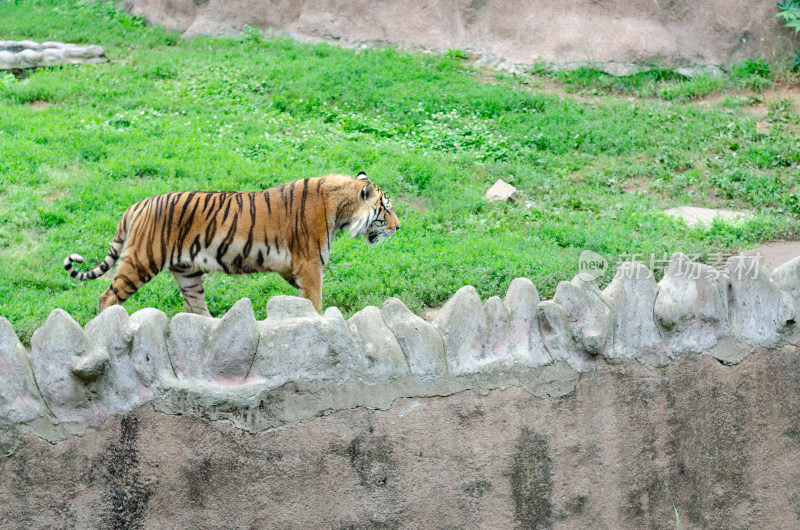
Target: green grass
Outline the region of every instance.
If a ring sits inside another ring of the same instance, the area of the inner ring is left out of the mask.
[[[792,107],[776,103],[770,107],[771,132],[757,135],[755,121],[735,106],[705,107],[653,99],[633,102],[611,96],[589,102],[541,93],[507,75],[492,83],[457,50],[443,55],[417,54],[384,49],[357,52],[266,37],[248,27],[238,39],[198,38],[190,41],[119,12],[111,4],[74,1],[0,1],[0,39],[56,40],[104,45],[111,60],[108,64],[38,70],[23,79],[0,75],[0,315],[9,318],[24,342],[55,307],[66,309],[83,324],[95,316],[98,296],[108,285],[108,280],[78,283],[63,273],[62,259],[75,251],[95,264],[104,257],[118,219],[130,203],[169,190],[202,189],[258,190],[294,179],[329,173],[367,171],[392,199],[404,228],[396,237],[377,247],[343,237],[337,238],[323,284],[323,305],[340,307],[346,315],[395,295],[415,311],[442,304],[462,285],[473,284],[484,297],[502,294],[515,276],[531,277],[543,296],[551,296],[558,282],[575,276],[579,252],[588,248],[609,257],[633,253],[708,253],[751,246],[765,239],[798,235],[798,118]],[[211,274],[206,286],[209,309],[219,317],[241,297],[251,298],[260,319],[270,295],[295,293],[277,274],[230,276]],[[660,213],[667,206],[713,204],[757,211],[752,221],[692,229]],[[171,276],[162,273],[124,304],[129,312],[152,306],[173,314],[183,309],[179,292]],[[499,177],[519,188],[518,204],[488,204],[481,195]],[[658,90],[682,90],[682,80],[666,79]]]

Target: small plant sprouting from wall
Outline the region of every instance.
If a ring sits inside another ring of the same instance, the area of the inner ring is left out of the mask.
[[[777,3],[778,11],[777,17],[783,19],[786,27],[794,30],[796,36],[800,31],[800,0],[784,0]],[[790,62],[790,69],[794,71],[800,70],[800,52],[796,51]]]

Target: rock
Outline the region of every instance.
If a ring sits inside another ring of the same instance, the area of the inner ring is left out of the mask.
[[[547,300],[539,303],[539,323],[542,340],[547,351],[553,361],[564,361],[575,371],[582,372],[594,362],[594,357],[577,348],[571,331],[566,310],[556,302]]]
[[[198,315],[182,313],[174,317],[170,326],[169,351],[171,361],[179,378],[189,380],[208,382],[222,386],[232,386],[243,383],[249,372],[255,358],[259,337],[258,323],[255,318],[251,301],[245,298],[238,301],[221,320]]]
[[[320,316],[314,308],[310,300],[300,297],[281,295],[271,297],[267,304],[267,312],[268,318],[275,320],[291,319],[296,318],[311,318]]]
[[[358,344],[358,350],[363,352],[363,370],[367,377],[379,383],[387,383],[397,378],[410,376],[409,366],[400,344],[385,323],[380,309],[374,306],[369,306],[358,312],[349,319],[348,323],[352,334]]]
[[[561,306],[566,312],[568,328],[578,349],[590,355],[600,355],[607,358],[611,357],[611,349],[613,345],[615,310],[604,298],[593,280],[587,280],[584,275],[578,275],[570,282],[559,282],[553,301]]]
[[[590,66],[620,73],[633,73],[624,66],[636,63],[638,72],[649,65],[678,68],[686,74],[692,73],[686,66],[727,64],[742,57],[769,57],[777,53],[791,54],[791,41],[781,23],[775,19],[775,1],[745,3],[717,0],[698,4],[686,2],[620,1],[596,1],[556,2],[541,0],[523,3],[479,2],[455,5],[444,2],[367,3],[353,2],[256,3],[237,0],[223,2],[127,0],[131,14],[144,16],[149,22],[185,32],[186,37],[200,35],[237,35],[246,24],[266,30],[284,31],[301,39],[321,39],[347,46],[363,46],[375,43],[439,49],[479,50],[484,61],[509,65],[530,64],[535,60],[567,67]]]
[[[664,211],[667,215],[685,220],[688,226],[705,225],[710,226],[714,219],[719,219],[723,221],[736,221],[746,219],[752,216],[750,213],[730,210],[720,210],[686,206],[671,208]]]
[[[772,280],[769,273],[761,264],[758,256],[734,256],[728,259],[726,266],[729,282],[727,296],[733,334],[739,338],[756,345],[774,346],[780,338],[780,332],[784,330],[788,322],[795,319],[797,308],[792,296],[781,289],[779,285]]]
[[[152,308],[147,308],[136,312],[129,318],[133,331],[131,350],[131,362],[136,373],[144,388],[143,400],[154,395],[155,387],[165,384],[170,385],[177,379],[170,361],[168,350],[169,320],[163,312]]]
[[[796,305],[800,308],[800,256],[799,256],[779,266],[774,269],[771,276],[774,282],[789,294],[793,298]]]
[[[31,357],[35,380],[50,411],[61,421],[79,421],[87,417],[90,395],[88,386],[72,372],[73,365],[88,349],[87,340],[79,324],[67,313],[60,309],[53,310],[44,325],[35,331],[31,339],[32,350]]]
[[[14,423],[27,422],[37,417],[45,415],[47,411],[33,377],[31,362],[26,351],[18,339],[10,323],[7,319],[0,317],[0,420],[4,420]]]
[[[613,347],[608,350],[608,358],[625,358],[630,359],[648,356],[659,356],[667,353],[664,341],[653,317],[653,313],[658,287],[650,270],[639,262],[625,262],[618,268],[614,278],[602,293],[607,303],[615,309],[615,317]]]
[[[550,363],[552,360],[543,344],[539,327],[539,306],[540,300],[538,292],[534,284],[526,278],[516,278],[510,284],[505,297],[504,304],[509,313],[510,323],[509,329],[510,355],[526,366],[535,367]]]
[[[87,324],[84,330],[88,345],[87,352],[84,357],[96,357],[106,359],[106,367],[89,387],[93,395],[91,399],[97,408],[95,412],[95,423],[105,416],[131,410],[143,402],[139,393],[140,385],[130,357],[130,351],[133,332],[129,317],[123,306],[116,305],[108,308]]]
[[[672,355],[687,352],[702,352],[713,348],[720,339],[730,334],[727,299],[728,279],[717,270],[707,265],[693,262],[683,253],[675,253],[671,258],[668,270],[658,285],[658,292],[654,307],[654,317],[666,340],[667,346]]]
[[[268,318],[258,324],[260,335],[257,351],[250,378],[261,377],[271,386],[278,386],[290,381],[330,381],[341,383],[363,376],[361,361],[363,354],[358,348],[340,311],[334,307],[329,308],[322,317],[307,303],[312,312],[295,310],[301,306],[294,297],[273,297],[268,304]],[[297,313],[309,316],[289,316]]]
[[[399,300],[395,298],[390,298],[384,303],[382,312],[383,320],[395,336],[403,351],[407,360],[411,374],[420,381],[431,381],[442,377],[446,374],[447,370],[443,339],[435,327],[413,313]]]
[[[483,197],[489,201],[499,201],[516,202],[517,196],[517,189],[513,186],[505,182],[501,179],[498,179],[489,189]]]
[[[463,375],[481,372],[486,364],[492,360],[486,356],[488,334],[487,321],[480,298],[474,287],[466,286],[458,290],[455,294],[434,317],[433,324],[440,332],[444,341],[444,348],[448,366],[448,372],[454,375]]]
[[[0,41],[0,70],[7,69],[25,69],[62,64],[86,64],[106,61],[104,50],[101,46],[94,45],[90,46],[80,46],[72,44],[65,44],[54,42],[47,42],[40,45],[31,41]]]

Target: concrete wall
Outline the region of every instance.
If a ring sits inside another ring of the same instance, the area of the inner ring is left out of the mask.
[[[125,4],[132,13],[143,16],[150,22],[181,31],[188,35],[235,35],[246,25],[283,31],[298,38],[328,41],[347,45],[386,44],[441,49],[455,48],[469,50],[487,58],[511,63],[530,64],[538,60],[560,64],[593,62],[600,63],[631,63],[654,62],[675,66],[723,64],[735,59],[759,56],[769,59],[786,55],[795,39],[775,17],[777,10],[775,0],[628,0],[518,1],[482,0],[415,0],[406,2],[335,0],[126,0]]]
[[[256,321],[249,300],[241,300],[221,319],[179,313],[170,322],[162,312],[148,308],[130,316],[119,306],[108,309],[82,328],[63,310],[55,310],[25,350],[6,319],[0,322],[0,528],[61,527],[410,527],[675,527],[673,502],[689,527],[791,527],[800,523],[800,467],[800,360],[794,323],[800,291],[800,257],[769,273],[753,258],[733,257],[723,271],[696,264],[677,253],[660,283],[640,264],[621,265],[613,282],[602,291],[584,274],[559,285],[553,300],[540,301],[535,286],[525,278],[513,281],[504,300],[494,297],[482,303],[473,287],[462,288],[428,323],[410,312],[399,300],[389,299],[382,308],[368,307],[346,321],[335,307],[319,316],[305,299],[275,296],[267,305],[268,319]]]

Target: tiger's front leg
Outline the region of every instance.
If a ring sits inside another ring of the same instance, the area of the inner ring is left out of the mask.
[[[294,283],[298,290],[298,296],[309,299],[318,313],[321,313],[321,291],[323,271],[322,264],[318,263],[307,262],[293,268]]]

